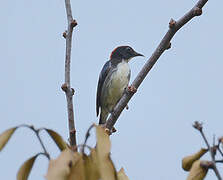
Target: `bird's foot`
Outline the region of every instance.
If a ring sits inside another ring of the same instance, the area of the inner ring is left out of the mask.
[[[115,127],[112,128],[112,133],[115,133],[117,131]]]
[[[111,130],[107,128],[106,129],[106,124],[100,124],[101,127],[105,129],[105,131],[108,135],[112,135],[111,134],[116,132],[117,131],[115,127],[114,126]]]
[[[132,85],[130,86],[128,86],[127,90],[128,88],[128,92],[135,93],[137,92],[137,89]]]
[[[130,109],[129,108],[128,103],[126,106],[126,110]]]
[[[111,134],[116,132],[117,131],[113,126],[112,130],[111,130],[107,128],[105,128],[105,132],[109,135],[111,135]]]

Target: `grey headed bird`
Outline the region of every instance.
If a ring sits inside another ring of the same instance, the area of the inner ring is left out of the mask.
[[[96,107],[97,117],[99,114],[99,108],[100,110],[100,115],[99,124],[105,124],[108,116],[113,110],[115,106],[118,102],[122,96],[129,83],[131,71],[130,70],[128,63],[133,57],[140,56],[144,56],[141,54],[136,52],[129,46],[120,46],[113,50],[112,54],[111,52],[110,60],[105,63],[101,71],[99,78],[97,89]]]

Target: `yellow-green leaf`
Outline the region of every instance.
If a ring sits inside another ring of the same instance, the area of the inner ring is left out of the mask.
[[[5,131],[1,134],[0,135],[0,152],[2,150],[7,143],[14,132],[17,128],[18,127],[14,127],[12,128],[11,128]]]
[[[117,174],[118,180],[129,180],[129,179],[125,173],[123,168],[121,168],[119,172]]]
[[[74,152],[73,154],[76,159],[76,160],[71,169],[71,171],[69,175],[68,180],[85,180],[84,168],[83,155],[77,152]]]
[[[185,171],[189,171],[195,161],[201,158],[208,150],[203,148],[201,148],[198,152],[192,155],[184,157],[182,160],[182,167]]]
[[[20,168],[17,174],[17,180],[27,180],[29,175],[34,163],[36,158],[38,155],[38,154],[34,156],[29,159],[23,163],[23,164]]]
[[[45,129],[57,145],[60,150],[62,151],[66,149],[67,148],[67,144],[66,143],[60,135],[56,132],[50,129]]]
[[[97,142],[97,146],[96,150],[101,152],[99,153],[102,155],[106,155],[110,153],[111,147],[111,143],[109,137],[109,136],[105,131],[105,129],[100,126],[96,126],[96,130]]]
[[[68,180],[68,178],[70,175],[72,167],[76,164],[80,157],[79,155],[74,155],[74,151],[73,153],[70,149],[64,149],[66,150],[62,151],[58,158],[54,160],[50,160],[48,169],[46,177],[47,180]]]
[[[102,127],[98,126],[96,126],[96,131],[97,141],[96,150],[98,162],[100,176],[102,180],[116,180],[117,178],[117,176],[115,168],[113,163],[110,157],[111,142],[110,141],[109,136]]]
[[[201,166],[201,163],[208,163],[208,161],[196,160],[193,164],[190,170],[189,174],[187,178],[187,180],[203,180],[205,177],[208,171],[208,169]]]
[[[85,172],[85,179],[88,180],[98,180],[100,179],[99,170],[98,164],[97,161],[97,157],[96,150],[94,149],[92,149],[90,154],[89,156],[83,155],[84,164]]]

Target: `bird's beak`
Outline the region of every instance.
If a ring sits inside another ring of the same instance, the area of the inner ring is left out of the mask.
[[[143,57],[145,56],[139,53],[135,52],[134,54],[135,58],[137,56],[143,56]]]

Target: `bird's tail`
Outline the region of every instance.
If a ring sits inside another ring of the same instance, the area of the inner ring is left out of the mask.
[[[101,107],[101,111],[99,120],[99,124],[105,124],[108,116],[109,112],[105,110],[102,108]]]

